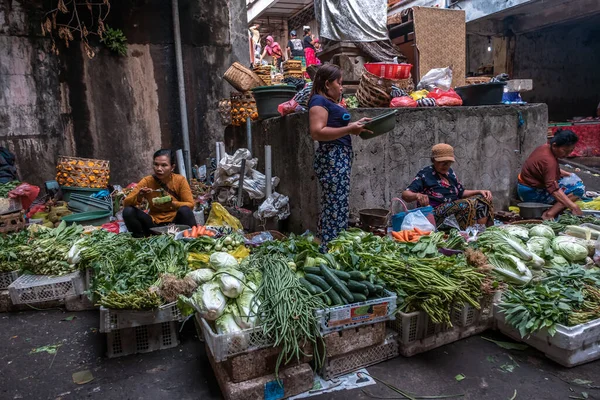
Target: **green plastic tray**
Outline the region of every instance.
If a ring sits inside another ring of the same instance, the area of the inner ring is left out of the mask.
[[[74,214],[62,217],[62,221],[64,221],[68,224],[73,223],[84,225],[88,225],[99,226],[106,223],[110,221],[111,211],[93,211],[91,212],[86,212]]]
[[[372,134],[364,132],[359,135],[363,140],[371,139],[378,136],[382,135],[394,129],[396,122],[396,118],[397,110],[392,110],[394,111],[387,112],[376,117],[375,117],[364,126],[367,129],[373,132]]]

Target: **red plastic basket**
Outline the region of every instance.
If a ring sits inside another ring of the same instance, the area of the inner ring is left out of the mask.
[[[389,79],[408,79],[412,68],[412,64],[405,64],[383,63],[365,63],[364,65],[367,71],[379,77]]]

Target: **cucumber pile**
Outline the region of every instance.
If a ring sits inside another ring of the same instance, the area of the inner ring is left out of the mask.
[[[320,295],[328,306],[338,306],[366,301],[370,299],[385,297],[385,293],[383,285],[370,282],[362,272],[356,271],[347,272],[330,268],[324,262],[320,262],[318,267],[314,266],[304,266],[303,269],[304,276],[299,278],[303,286],[313,295]]]

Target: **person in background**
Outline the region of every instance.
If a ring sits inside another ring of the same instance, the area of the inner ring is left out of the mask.
[[[291,59],[301,61],[302,65],[302,69],[306,67],[306,60],[304,54],[303,44],[301,40],[297,38],[296,30],[292,30],[290,33],[291,38],[288,43],[287,48],[288,57]]]
[[[281,48],[279,44],[275,42],[272,36],[267,36],[266,40],[267,44],[261,56],[260,61],[262,62],[263,58],[268,54],[268,55],[273,57],[273,63],[277,68],[281,69],[281,64],[283,57],[283,53]]]
[[[321,250],[326,251],[327,243],[334,239],[340,232],[348,227],[349,209],[350,177],[353,155],[351,139],[350,135],[357,135],[364,131],[369,132],[363,125],[371,119],[365,118],[355,122],[350,122],[351,117],[347,110],[338,103],[342,93],[342,71],[337,65],[327,64],[318,69],[315,77],[309,102],[309,125],[311,138],[319,142],[319,146],[315,154],[314,167],[321,188],[320,211],[317,234],[321,241]]]
[[[542,218],[546,220],[555,218],[559,213],[568,208],[576,215],[583,215],[582,210],[575,204],[576,200],[584,195],[585,189],[581,181],[569,182],[570,173],[560,169],[558,160],[567,156],[573,151],[578,139],[577,135],[569,130],[558,130],[548,144],[537,147],[526,160],[518,177],[518,185],[517,189],[519,198],[523,201],[554,205],[543,214]]]
[[[261,49],[260,39],[259,24],[254,24],[249,28],[252,51],[251,49],[253,64],[261,64],[261,53],[262,47]]]
[[[419,171],[413,181],[402,194],[402,199],[408,202],[417,201],[420,207],[430,205],[434,208],[434,214],[436,225],[441,225],[449,216],[454,216],[462,230],[477,224],[492,226],[494,218],[494,212],[491,192],[487,190],[466,190],[460,182],[451,167],[455,160],[453,147],[447,144],[441,143],[433,146],[431,152],[431,159],[432,165],[426,167]]]
[[[315,42],[315,38],[311,33],[311,28],[308,26],[304,26],[304,35],[303,42],[304,50],[306,61],[306,66],[308,67],[312,65],[317,65]]]
[[[151,228],[171,224],[171,223],[192,226],[196,225],[195,218],[193,213],[194,201],[190,187],[186,179],[181,175],[173,173],[176,167],[173,151],[167,149],[162,149],[155,152],[153,158],[153,175],[144,177],[130,194],[125,198],[124,203],[123,219],[129,232],[135,237],[143,237],[152,235]],[[154,204],[151,198],[161,197],[160,191],[171,197],[171,201],[161,204]],[[150,210],[148,214],[138,208],[144,199],[148,200]]]

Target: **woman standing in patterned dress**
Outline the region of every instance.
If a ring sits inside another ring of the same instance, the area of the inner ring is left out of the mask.
[[[348,227],[350,178],[353,154],[350,135],[357,135],[366,130],[363,125],[371,119],[366,118],[350,123],[351,116],[346,109],[339,104],[342,93],[342,73],[338,66],[331,64],[326,64],[319,69],[315,77],[309,102],[309,120],[311,137],[320,143],[315,155],[314,164],[315,172],[318,178],[321,190],[320,213],[317,233],[322,242],[321,251],[326,250],[327,243],[332,240],[343,230]]]

